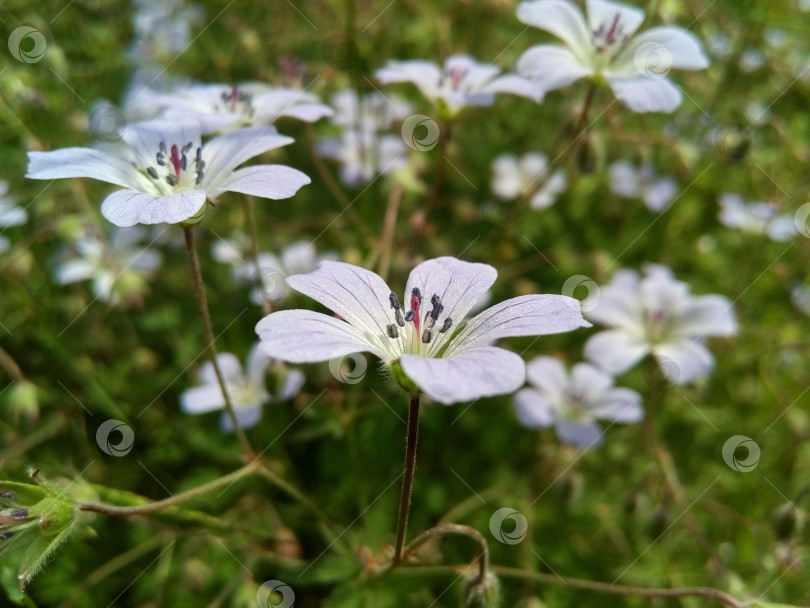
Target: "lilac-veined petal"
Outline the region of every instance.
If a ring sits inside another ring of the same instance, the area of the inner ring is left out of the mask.
[[[33,179],[52,179],[86,177],[137,190],[150,190],[152,186],[148,179],[122,158],[106,151],[76,147],[53,150],[48,152],[28,152],[29,164],[26,177]]]
[[[567,444],[585,447],[597,447],[602,444],[604,431],[600,428],[598,424],[592,421],[572,421],[561,419],[557,421],[556,428],[557,434],[562,441]]]
[[[526,373],[528,382],[538,389],[552,401],[556,403],[564,401],[569,384],[568,374],[562,362],[553,357],[542,356],[534,359],[526,363]]]
[[[591,69],[585,66],[577,56],[568,49],[555,45],[538,45],[526,50],[517,62],[517,71],[537,86],[541,101],[546,92],[564,87],[580,79],[593,73]]]
[[[314,271],[306,274],[292,275],[286,279],[287,285],[319,302],[339,315],[354,327],[370,345],[383,351],[390,349],[386,326],[394,322],[394,312],[391,308],[389,298],[391,291],[381,277],[371,271],[346,263],[330,261],[322,261]]]
[[[625,388],[614,388],[606,392],[595,406],[589,412],[596,418],[618,423],[634,423],[640,421],[644,416],[644,411],[641,405],[641,398],[640,394],[633,390]]]
[[[571,371],[571,388],[574,393],[581,396],[584,401],[590,403],[594,402],[613,385],[613,379],[598,368],[587,363],[579,363],[574,365]]]
[[[263,351],[272,358],[294,363],[307,363],[324,361],[354,353],[370,351],[384,360],[392,358],[379,345],[379,339],[372,342],[357,329],[348,323],[321,313],[304,310],[287,310],[273,313],[260,320],[256,327]]]
[[[524,426],[528,428],[541,428],[551,426],[555,420],[555,415],[554,410],[549,402],[542,393],[534,389],[526,388],[517,392],[514,396],[514,403],[519,422]]]
[[[528,25],[542,29],[556,36],[565,42],[577,55],[581,63],[587,62],[587,55],[592,44],[590,30],[579,8],[572,3],[565,0],[536,0],[528,2],[523,2],[517,6],[517,16],[520,21]]]
[[[658,112],[671,113],[681,104],[682,98],[680,90],[667,78],[655,78],[644,76],[607,76],[608,81],[615,95],[622,103],[635,112],[641,113],[650,112]]]
[[[225,191],[232,191],[275,200],[290,198],[303,186],[311,183],[311,179],[301,171],[282,165],[259,165],[242,168],[232,173],[211,192],[211,199],[215,198]]]
[[[593,307],[585,313],[588,320],[614,328],[620,328],[630,333],[643,334],[642,316],[635,286],[632,290],[617,286],[612,283],[600,289]]]
[[[102,205],[101,210],[103,216],[116,226],[123,227],[129,227],[138,224],[151,224],[166,223],[173,224],[182,222],[196,215],[206,203],[206,194],[204,190],[194,190],[163,196],[131,190],[122,190],[113,193],[106,198]]]
[[[292,399],[299,394],[305,382],[306,378],[304,374],[301,370],[293,369],[287,370],[287,371],[282,384],[278,391],[276,397],[278,401],[286,401]]]
[[[732,336],[737,334],[738,329],[733,310],[733,304],[728,298],[718,295],[706,295],[692,298],[679,316],[678,325],[678,332],[685,336]]]
[[[262,409],[261,405],[249,407],[235,408],[234,412],[241,429],[247,429],[252,428],[258,424],[262,415]],[[233,424],[229,415],[225,413],[221,416],[220,425],[222,429],[227,432],[233,432]]]
[[[475,345],[491,343],[500,338],[523,336],[547,335],[571,331],[580,327],[590,327],[590,323],[583,319],[579,301],[566,296],[556,295],[526,295],[510,299],[495,305],[480,313],[472,319],[453,341],[448,349],[447,356]]]
[[[606,33],[616,24],[617,36],[631,38],[644,20],[644,10],[631,5],[603,0],[587,0],[587,15],[590,31],[597,31],[602,27]]]
[[[684,338],[682,340],[657,346],[653,352],[661,365],[661,369],[668,381],[677,384],[688,384],[700,377],[709,374],[714,366],[714,359],[709,351],[700,341]]]
[[[235,168],[252,158],[267,151],[293,143],[293,138],[280,135],[272,126],[244,128],[224,134],[206,143],[203,149],[203,157],[206,162],[204,183],[212,188],[221,187],[221,182],[225,180]]]
[[[416,355],[404,354],[400,359],[403,372],[430,398],[445,405],[461,402],[472,401],[480,398],[510,393],[518,389],[525,381],[525,369],[523,361],[518,355],[497,347],[480,347],[466,350],[448,358],[427,358]]]
[[[221,409],[225,408],[225,399],[219,386],[215,384],[207,384],[191,388],[180,394],[180,407],[183,412],[189,414],[199,414]]]
[[[428,99],[435,99],[439,93],[439,86],[442,76],[442,72],[438,66],[430,62],[424,61],[389,61],[386,66],[375,73],[376,79],[383,84],[409,82],[415,84]]]
[[[175,115],[172,120],[150,120],[128,124],[121,128],[121,136],[134,155],[136,164],[143,168],[157,166],[157,156],[162,142],[169,151],[174,144],[180,149],[191,143],[191,155],[201,143],[201,134],[199,124],[192,119]]]
[[[624,333],[614,330],[608,330],[596,334],[587,341],[584,348],[585,357],[596,364],[609,373],[614,374],[622,373],[628,370],[646,355],[649,351],[649,346],[642,342],[631,341]]]
[[[659,68],[675,68],[689,70],[695,70],[706,69],[709,65],[709,61],[696,37],[688,31],[676,26],[661,26],[647,30],[632,39],[615,60],[615,65],[633,64],[637,69],[641,67],[645,58],[639,55],[645,52],[650,55],[653,61],[657,63]]]
[[[228,384],[240,382],[244,379],[241,363],[238,358],[232,353],[224,352],[217,354],[217,361],[224,380]],[[201,366],[199,372],[199,377],[202,383],[218,386],[218,380],[213,365],[210,361],[205,361]]]

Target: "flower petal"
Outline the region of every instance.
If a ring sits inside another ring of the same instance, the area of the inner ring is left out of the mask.
[[[226,384],[237,383],[243,381],[243,372],[240,361],[234,354],[226,352],[217,353],[217,361]],[[210,361],[205,361],[201,366],[199,372],[200,381],[206,384],[214,385],[218,385],[218,380],[213,366]]]
[[[618,423],[634,423],[640,421],[644,416],[644,411],[641,405],[641,395],[633,390],[625,388],[617,388],[607,391],[595,407],[591,408],[590,413],[596,418]]]
[[[26,177],[33,179],[54,179],[80,177],[86,177],[137,190],[150,190],[152,186],[148,179],[125,160],[108,152],[87,148],[74,147],[55,150],[48,152],[28,152],[29,164]]]
[[[394,320],[389,298],[391,291],[381,277],[371,271],[346,263],[330,261],[322,261],[314,271],[306,274],[292,275],[286,279],[286,283],[292,288],[316,300],[339,315],[355,328],[358,336],[362,336],[368,346],[365,350],[374,350],[378,353],[392,352],[386,329]]]
[[[714,366],[714,358],[705,346],[699,341],[686,338],[680,341],[661,345],[655,348],[654,352],[664,374],[669,381],[676,384],[688,384],[700,377],[709,374]]]
[[[258,406],[242,408],[236,408],[234,412],[240,427],[244,429],[252,428],[258,424],[262,415],[262,408],[260,404]],[[233,424],[229,415],[225,412],[220,419],[220,426],[224,432],[233,432]]]
[[[331,116],[335,113],[331,108],[323,104],[312,103],[314,104],[300,104],[291,106],[285,109],[281,112],[281,116],[290,117],[298,119],[310,123],[318,121],[322,118]]]
[[[612,283],[602,288],[595,299],[595,305],[585,313],[590,321],[615,328],[619,328],[631,333],[643,334],[644,330],[642,320],[643,316],[639,303],[637,287],[628,288],[629,286],[616,285]]]
[[[489,346],[469,349],[448,358],[427,358],[416,355],[403,354],[400,360],[404,372],[428,397],[445,405],[465,401],[472,401],[484,397],[510,393],[518,389],[525,381],[525,370],[523,361],[519,356],[503,349]]]
[[[632,39],[615,60],[615,65],[635,65],[637,70],[643,66],[645,57],[639,56],[643,53],[653,61],[657,63],[659,68],[675,68],[689,70],[698,70],[708,68],[709,60],[703,51],[699,40],[691,33],[679,27],[673,26],[661,26],[647,30]]]
[[[594,366],[587,363],[579,363],[573,366],[571,373],[571,385],[572,389],[576,394],[581,395],[584,401],[591,404],[598,400],[600,396],[608,390],[613,384],[613,378]]]
[[[297,395],[299,394],[305,382],[306,378],[304,374],[301,370],[291,369],[287,371],[282,384],[278,391],[276,397],[278,401],[285,401],[293,399]]]
[[[248,160],[267,151],[295,142],[292,138],[279,135],[275,128],[266,126],[245,128],[222,135],[206,143],[203,149],[203,157],[206,162],[204,183],[213,189],[220,187],[222,182],[226,180],[234,169]]]
[[[563,0],[536,0],[529,2],[522,2],[517,9],[517,16],[520,21],[528,25],[542,29],[556,36],[565,42],[580,58],[580,62],[584,62],[592,44],[590,30],[580,10],[573,3]]]
[[[409,82],[415,84],[428,99],[436,99],[439,94],[439,85],[442,75],[441,69],[436,64],[426,61],[389,61],[386,66],[375,73],[376,79],[383,84]]]
[[[514,396],[514,403],[519,421],[524,427],[531,428],[541,428],[551,426],[555,420],[555,416],[554,409],[546,398],[538,391],[530,388],[526,388],[517,392]]]
[[[553,357],[543,356],[533,359],[526,363],[526,368],[527,380],[543,394],[554,402],[561,402],[565,399],[565,395],[569,385],[569,381],[568,374],[562,362]]]
[[[250,384],[255,387],[264,387],[265,383],[265,377],[268,367],[272,360],[257,342],[251,349],[248,355],[245,371]]]
[[[180,407],[183,412],[189,414],[199,414],[225,408],[225,401],[223,395],[219,386],[215,384],[207,384],[200,386],[194,387],[183,392],[180,396]]]
[[[644,20],[644,11],[634,6],[603,0],[587,0],[587,11],[589,31],[597,31],[602,27],[608,31],[615,22],[619,28],[621,35],[630,39]]]
[[[528,98],[538,102],[542,101],[545,91],[540,88],[536,83],[526,78],[513,74],[505,74],[495,79],[485,87],[483,92],[488,93],[508,93]]]
[[[237,192],[275,200],[290,198],[303,186],[311,183],[311,179],[301,171],[282,165],[259,165],[240,169],[234,172],[211,193],[211,197],[215,198],[225,191]]]
[[[204,190],[194,190],[163,196],[130,190],[121,190],[111,194],[106,198],[101,207],[102,215],[116,226],[127,227],[137,224],[179,223],[196,215],[206,203],[206,194]]]
[[[585,357],[596,364],[609,373],[618,374],[628,370],[649,352],[649,346],[643,343],[632,341],[624,333],[614,330],[608,330],[596,334],[587,341],[584,348]]]
[[[369,351],[384,359],[390,359],[386,352],[365,338],[360,331],[348,323],[321,313],[304,310],[287,310],[273,313],[262,319],[256,326],[256,332],[259,336],[262,350],[271,357],[292,363],[305,363],[326,361],[336,357],[342,357],[352,353]]]
[[[517,62],[517,71],[537,86],[540,99],[541,101],[546,92],[564,87],[586,76],[592,74],[592,70],[584,65],[571,51],[560,46],[552,45],[538,45],[526,50]]]
[[[733,304],[728,298],[716,295],[692,297],[686,307],[682,312],[678,322],[678,329],[681,334],[687,336],[732,336],[737,334],[738,329],[733,310]]]
[[[521,336],[546,335],[566,332],[581,327],[590,327],[590,323],[583,319],[579,301],[566,296],[556,295],[526,295],[510,299],[493,306],[474,317],[451,343],[447,357],[475,345],[491,343],[500,338]]]
[[[648,112],[658,112],[671,113],[681,104],[682,98],[680,90],[667,78],[655,78],[644,76],[607,76],[608,81],[615,95],[622,103],[635,112],[641,113]]]
[[[582,422],[576,422],[562,419],[557,422],[556,429],[558,437],[565,443],[571,445],[590,447],[597,447],[602,444],[604,431],[600,428],[598,424],[592,421]]]

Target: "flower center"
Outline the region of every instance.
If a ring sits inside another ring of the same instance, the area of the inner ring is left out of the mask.
[[[188,186],[192,184],[196,187],[200,185],[204,177],[204,172],[206,164],[202,157],[202,147],[197,147],[194,159],[194,165],[193,170],[189,170],[189,159],[188,155],[194,144],[189,142],[181,146],[174,144],[168,147],[166,141],[161,141],[155,157],[157,166],[148,166],[146,170],[149,177],[158,182],[164,181],[172,188],[179,186]]]
[[[253,117],[255,109],[252,103],[253,95],[241,91],[237,86],[232,86],[230,91],[222,92],[221,97],[225,110],[232,113],[238,113],[249,118]]]
[[[453,322],[450,317],[445,317],[440,327],[437,328],[436,324],[444,308],[439,295],[435,294],[430,299],[431,308],[421,318],[422,303],[423,299],[419,288],[413,288],[410,297],[410,309],[405,315],[395,292],[390,292],[389,301],[394,313],[395,322],[387,325],[386,332],[389,339],[396,340],[401,339],[400,330],[403,334],[403,351],[419,355],[422,348],[421,344],[430,345],[437,333],[444,334],[449,330]]]
[[[613,59],[629,38],[624,32],[624,28],[621,22],[621,14],[616,12],[611,21],[601,23],[598,28],[592,31],[592,41],[597,54]]]

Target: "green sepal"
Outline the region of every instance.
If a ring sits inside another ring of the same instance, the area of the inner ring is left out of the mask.
[[[420,392],[419,388],[403,371],[400,361],[397,359],[391,363],[391,370],[398,384],[407,392],[412,395],[414,395]]]

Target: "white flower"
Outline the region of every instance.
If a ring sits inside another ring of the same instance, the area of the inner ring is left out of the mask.
[[[370,93],[360,96],[352,89],[338,91],[332,98],[332,104],[335,109],[335,113],[331,120],[334,125],[348,129],[366,131],[386,131],[393,123],[403,120],[412,113],[413,108],[396,96],[384,96],[379,93]]]
[[[141,227],[130,228],[117,228],[113,231],[108,244],[90,232],[81,231],[73,237],[73,245],[78,255],[59,262],[55,267],[55,279],[58,284],[63,285],[92,279],[92,290],[95,296],[111,304],[119,303],[121,294],[115,289],[117,282],[131,288],[133,282],[150,278],[162,264],[162,255],[157,251],[139,245],[147,236],[147,232]]]
[[[772,241],[784,242],[798,235],[794,219],[791,215],[779,215],[774,204],[763,202],[745,202],[738,194],[724,193],[717,198],[721,208],[718,217],[719,221],[728,227],[739,229],[745,232],[753,234],[767,235]]]
[[[601,444],[603,432],[595,420],[604,420],[616,423],[635,423],[643,418],[640,394],[630,389],[613,387],[613,378],[588,363],[580,363],[574,366],[569,376],[562,362],[552,357],[538,357],[526,364],[527,381],[533,386],[518,391],[513,398],[520,423],[529,428],[555,426],[558,435],[564,443],[593,447]]]
[[[300,391],[306,379],[300,370],[288,369],[274,361],[260,350],[257,343],[251,348],[244,371],[236,355],[229,353],[219,353],[216,358],[222,372],[228,394],[241,427],[250,428],[259,422],[262,412],[262,405],[271,401],[284,401],[294,398]],[[199,370],[200,385],[184,391],[180,396],[180,405],[183,412],[190,414],[201,414],[225,408],[225,400],[211,361],[206,361]],[[279,387],[274,399],[266,389],[265,377],[269,369],[275,367]],[[221,418],[221,426],[225,431],[233,432],[232,419],[224,412]]]
[[[129,52],[130,60],[137,65],[172,61],[185,50],[191,42],[191,31],[193,26],[203,19],[203,13],[199,6],[193,5],[186,6],[184,0],[135,0],[135,9],[132,19],[135,36]]]
[[[307,122],[314,122],[333,113],[332,109],[321,103],[316,95],[292,88],[275,88],[259,82],[250,82],[234,86],[222,84],[185,86],[169,93],[156,96],[155,102],[162,110],[162,118],[168,120],[178,119],[199,121],[203,133],[227,131],[246,126],[264,126],[272,124],[280,117],[291,117]]]
[[[549,32],[562,40],[566,46],[543,44],[528,49],[520,58],[517,65],[518,72],[538,85],[542,94],[568,85],[584,77],[601,76],[605,78],[616,96],[622,103],[635,112],[672,112],[681,104],[682,93],[667,77],[670,68],[697,70],[707,68],[709,63],[698,41],[691,33],[674,26],[655,27],[637,36],[632,37],[644,19],[644,11],[636,7],[602,0],[587,0],[587,20],[576,5],[566,0],[534,0],[520,3],[516,14],[522,22]]]
[[[278,256],[265,252],[258,252],[258,268],[255,260],[248,254],[247,238],[244,234],[238,233],[228,240],[221,239],[214,245],[212,253],[215,260],[231,265],[234,277],[239,283],[254,283],[258,281],[260,285],[251,291],[251,301],[260,306],[266,298],[277,303],[286,298],[290,291],[284,281],[290,275],[312,272],[321,261],[337,259],[335,252],[329,252],[319,255],[313,244],[307,241],[295,241],[281,250]]]
[[[455,55],[447,58],[443,67],[427,61],[389,61],[386,66],[376,72],[375,76],[382,84],[410,82],[417,86],[421,93],[434,104],[439,104],[440,109],[446,110],[452,118],[467,106],[491,106],[494,102],[496,93],[510,93],[530,98],[536,101],[543,95],[531,81],[516,75],[508,74],[499,76],[501,69],[496,65],[479,63],[469,56],[463,55]]]
[[[612,164],[609,169],[611,181],[611,190],[618,195],[629,198],[641,198],[649,210],[656,212],[662,212],[674,197],[677,191],[677,184],[672,178],[656,176],[652,165],[646,164],[637,168],[625,161],[617,161]]]
[[[371,352],[392,368],[399,382],[411,390],[418,390],[440,403],[447,404],[514,392],[525,379],[524,363],[518,355],[492,345],[498,338],[559,333],[590,325],[581,316],[579,302],[565,296],[547,295],[529,295],[510,299],[489,308],[468,320],[467,313],[493,283],[497,273],[491,266],[442,257],[421,263],[411,273],[407,282],[405,306],[379,276],[362,268],[339,262],[322,262],[314,272],[287,278],[289,286],[327,306],[344,320],[306,310],[291,310],[272,313],[259,322],[256,328],[264,352],[275,358],[296,363],[324,361],[358,352]]]
[[[556,171],[551,176],[546,178],[548,167],[547,157],[539,153],[528,153],[519,158],[510,154],[499,155],[493,162],[493,178],[491,187],[494,193],[505,200],[518,197],[529,191],[542,180],[546,180],[541,187],[532,197],[530,204],[531,208],[540,209],[547,208],[554,204],[558,195],[567,189],[567,181],[563,170]]]
[[[0,228],[4,229],[8,227],[16,226],[24,224],[28,219],[26,210],[16,205],[16,198],[12,196],[8,195],[8,183],[4,180],[0,180]],[[7,251],[10,246],[9,240],[0,233],[0,253]]]
[[[796,308],[810,317],[810,287],[803,285],[795,285],[791,290],[791,299]]]
[[[585,345],[585,356],[611,374],[617,374],[628,370],[646,355],[651,354],[657,358],[663,372],[670,382],[686,384],[710,372],[715,361],[703,342],[706,336],[732,336],[738,332],[731,301],[720,295],[692,296],[688,284],[675,280],[668,267],[647,265],[643,279],[631,269],[618,271],[608,286],[602,287],[594,306],[587,313],[588,319],[613,328],[593,335]]]
[[[302,186],[310,183],[310,179],[300,171],[281,165],[259,165],[235,170],[239,165],[264,152],[294,142],[291,138],[280,136],[273,128],[246,128],[219,136],[202,145],[198,127],[189,123],[157,121],[149,121],[126,126],[122,133],[126,147],[100,149],[84,148],[68,148],[45,152],[29,152],[28,178],[51,179],[78,177],[90,177],[126,188],[110,194],[102,204],[102,214],[115,225],[125,227],[137,224],[177,223],[197,219],[208,200],[213,201],[225,191],[239,192],[265,198],[280,199],[292,197]]]

